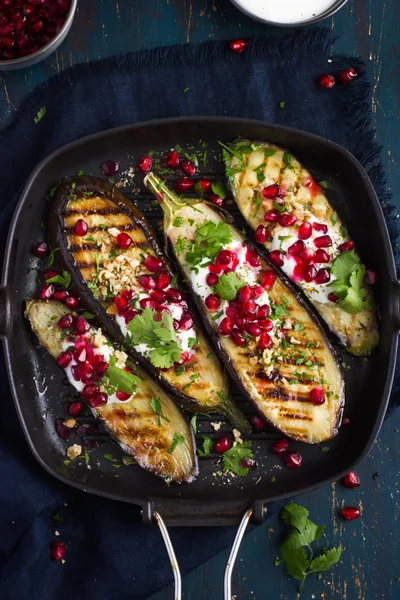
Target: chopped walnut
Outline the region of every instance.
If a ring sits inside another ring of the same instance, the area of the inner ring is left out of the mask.
[[[211,422],[211,426],[213,427],[215,431],[219,431],[221,427],[221,422]]]
[[[82,449],[81,445],[75,444],[71,445],[73,446],[68,447],[66,452],[69,459],[72,460],[81,455]]]
[[[297,345],[301,344],[301,341],[300,341],[296,339],[293,336],[289,338],[291,339],[289,340],[291,344],[295,344]]]
[[[254,356],[250,358],[249,361],[250,364],[253,365],[257,364],[258,360],[258,357],[256,356]]]
[[[293,327],[293,323],[292,319],[289,318],[285,320],[283,324],[283,329],[288,330],[292,329]]]
[[[68,428],[74,428],[77,422],[76,421],[74,418],[69,418],[63,422],[63,425],[67,427]]]
[[[118,236],[120,232],[117,228],[113,227],[108,229],[108,233],[114,237],[116,237]]]

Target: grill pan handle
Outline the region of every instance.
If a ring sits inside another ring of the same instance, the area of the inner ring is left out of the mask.
[[[232,600],[231,582],[232,574],[234,566],[241,543],[249,521],[254,510],[251,508],[244,513],[235,537],[226,566],[224,577],[224,600]],[[152,514],[158,525],[166,547],[170,561],[174,576],[174,600],[181,600],[182,596],[182,581],[179,566],[167,528],[160,514],[156,510],[152,510]]]
[[[0,336],[5,337],[7,336],[10,330],[11,320],[11,313],[10,302],[9,297],[7,293],[7,288],[4,286],[0,286]]]

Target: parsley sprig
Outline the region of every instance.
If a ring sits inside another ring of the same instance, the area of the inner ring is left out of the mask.
[[[169,368],[180,359],[182,351],[177,338],[173,325],[173,319],[171,315],[167,313],[163,313],[161,320],[155,321],[156,312],[147,307],[142,313],[135,316],[128,326],[129,333],[127,343],[134,346],[143,343],[147,345],[150,350],[150,359],[152,364],[157,368]]]
[[[175,432],[172,443],[171,444],[167,450],[168,453],[171,454],[173,453],[177,446],[182,444],[185,443],[185,437],[182,435]]]
[[[232,232],[228,224],[222,222],[216,223],[212,221],[206,221],[196,229],[195,238],[190,249],[186,255],[186,262],[192,267],[199,265],[205,259],[213,260],[221,248],[228,244],[232,241]]]
[[[332,274],[337,278],[329,284],[335,294],[339,299],[338,304],[347,312],[351,314],[356,314],[368,306],[367,290],[364,281],[366,269],[360,262],[359,256],[352,251],[344,251],[335,258],[332,264]]]
[[[252,460],[254,459],[254,455],[251,449],[251,441],[246,441],[241,444],[237,444],[237,445],[231,448],[223,454],[223,465],[225,470],[230,471],[240,476],[244,476],[248,474],[249,469],[243,465],[242,461],[245,457]]]
[[[229,273],[223,274],[219,277],[218,283],[213,287],[214,292],[222,299],[230,301],[235,299],[239,290],[245,285],[245,281],[241,280],[233,271]]]
[[[51,278],[47,279],[46,283],[55,283],[60,285],[65,288],[69,287],[71,283],[71,276],[67,271],[63,271],[62,275],[57,275]]]
[[[116,366],[116,357],[112,356],[110,359],[109,366],[105,374],[108,378],[111,386],[115,387],[118,391],[127,393],[132,395],[135,393],[137,386],[140,382],[140,378],[133,374],[123,369]]]

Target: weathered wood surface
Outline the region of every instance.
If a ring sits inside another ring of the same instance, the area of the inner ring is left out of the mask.
[[[341,563],[321,581],[310,577],[302,593],[303,599],[350,600],[400,599],[400,559],[399,524],[400,508],[398,482],[400,439],[400,410],[384,426],[371,454],[358,469],[362,480],[362,488],[354,491],[344,489],[339,483],[304,496],[298,500],[310,510],[313,520],[327,525],[327,537],[331,543],[342,543],[345,550]],[[70,34],[58,51],[40,64],[28,70],[0,74],[0,126],[7,124],[26,95],[37,84],[70,65],[123,52],[183,42],[198,42],[208,39],[224,39],[258,33],[280,35],[284,30],[264,26],[249,19],[236,10],[228,0],[80,0],[77,16]],[[332,27],[334,36],[342,34],[336,45],[336,51],[364,57],[373,86],[372,107],[378,140],[383,146],[383,157],[389,184],[400,209],[400,179],[398,175],[400,156],[400,0],[349,0],[347,6],[322,24]],[[233,579],[233,589],[236,598],[264,600],[291,600],[297,597],[295,584],[283,575],[282,567],[274,567],[273,560],[278,553],[279,537],[283,531],[276,516],[245,538]],[[222,596],[222,579],[227,553],[223,553],[184,578],[184,597],[193,600],[219,600]],[[362,505],[362,519],[353,523],[345,523],[338,518],[338,509],[344,502]],[[173,597],[171,589],[159,593],[151,600],[166,600]],[[269,540],[266,533],[267,528],[272,529]]]

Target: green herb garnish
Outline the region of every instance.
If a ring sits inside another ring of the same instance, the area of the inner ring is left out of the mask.
[[[219,181],[217,182],[213,182],[211,185],[212,190],[214,194],[223,199],[225,199],[228,193],[225,183],[223,181]]]
[[[331,272],[337,278],[328,285],[332,288],[335,295],[339,297],[338,303],[344,310],[350,314],[356,314],[368,306],[368,296],[364,281],[366,269],[360,262],[360,258],[355,252],[349,251],[344,251],[335,258],[332,264]]]
[[[213,291],[222,299],[230,301],[235,299],[239,290],[246,285],[245,281],[240,279],[235,272],[231,272],[226,274],[222,274],[219,278],[217,284],[213,287]]]
[[[324,190],[326,191],[329,190],[334,190],[334,188],[329,181],[324,180],[319,182],[319,186]]]
[[[169,314],[164,312],[160,321],[155,321],[154,318],[157,313],[150,308],[146,308],[141,314],[136,315],[128,325],[129,335],[128,343],[135,346],[141,343],[146,343],[150,350],[150,359],[153,365],[157,368],[169,368],[180,359],[182,350],[179,344],[173,325],[173,317]]]
[[[133,374],[123,369],[116,366],[116,356],[111,356],[108,368],[105,374],[108,378],[111,385],[121,392],[133,395],[135,393],[137,385],[140,383],[140,378]]]
[[[168,418],[162,414],[162,408],[161,399],[152,397],[150,403],[150,405],[153,410],[156,414],[157,418],[158,426],[161,427],[161,419],[163,419],[168,422],[170,422],[169,418]]]
[[[246,441],[241,444],[237,444],[236,446],[231,448],[223,454],[223,461],[224,469],[232,472],[240,476],[244,476],[248,474],[249,470],[247,467],[241,466],[241,461],[245,458],[254,459],[254,455],[251,449],[251,441]]]
[[[206,221],[196,229],[195,239],[191,246],[191,250],[186,255],[186,260],[192,267],[200,264],[205,259],[213,260],[221,248],[228,244],[232,241],[232,232],[228,224],[221,222],[218,224],[212,221]]]
[[[47,111],[47,109],[44,105],[44,107],[41,107],[34,118],[34,122],[36,125],[42,120],[45,115]]]
[[[212,446],[212,439],[207,436],[202,434],[203,444],[202,448],[198,447],[197,451],[199,456],[206,456],[211,454]]]
[[[51,278],[47,279],[47,283],[55,283],[62,286],[62,287],[67,288],[70,286],[71,282],[71,276],[67,271],[63,271],[62,275],[57,275]]]
[[[173,222],[173,226],[176,227],[180,227],[183,223],[184,221],[182,216],[177,216],[174,220]]]
[[[183,435],[176,433],[175,432],[173,439],[173,440],[167,451],[168,453],[172,454],[176,447],[181,444],[185,443],[185,438]]]

